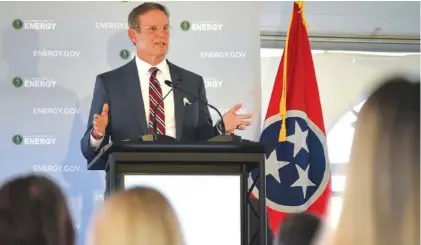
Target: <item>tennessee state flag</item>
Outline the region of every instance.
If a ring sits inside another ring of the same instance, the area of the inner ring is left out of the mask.
[[[288,214],[300,212],[311,212],[321,217],[326,216],[331,193],[330,180],[331,180],[330,165],[328,160],[326,136],[317,83],[307,31],[307,25],[303,15],[303,2],[294,2],[293,11],[284,51],[281,59],[266,115],[260,142],[264,144],[269,143],[276,145],[266,150],[266,201],[269,225],[276,236],[279,226]],[[249,182],[253,182],[259,174],[258,169],[251,172]],[[252,197],[258,198],[259,184],[252,192]]]

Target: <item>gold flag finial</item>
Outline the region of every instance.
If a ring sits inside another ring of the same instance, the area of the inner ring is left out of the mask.
[[[295,2],[298,6],[300,10],[299,11],[300,15],[301,13],[302,22],[306,29],[308,29],[308,25],[306,20],[304,16],[304,8],[305,4],[304,1],[295,1]]]

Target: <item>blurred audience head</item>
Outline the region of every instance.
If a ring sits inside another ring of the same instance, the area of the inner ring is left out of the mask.
[[[5,183],[0,189],[0,245],[74,245],[75,239],[75,232],[65,198],[60,189],[55,183],[46,177],[30,175],[13,179]]]
[[[279,228],[278,236],[275,243],[277,245],[311,245],[313,241],[317,235],[320,227],[321,227],[321,220],[316,216],[312,214],[308,213],[296,213],[288,216]]]
[[[175,212],[167,198],[157,191],[153,189],[145,187],[139,187],[131,189],[118,191],[112,194],[105,200],[103,205],[97,211],[93,217],[92,223],[87,245],[151,245],[183,245],[183,238],[178,219]]]
[[[398,244],[413,245],[420,245],[420,225],[419,221],[420,215],[420,94],[420,82],[411,82],[399,76],[386,81],[367,99],[358,116],[347,175],[347,181],[340,220],[332,241],[336,245],[394,245]]]

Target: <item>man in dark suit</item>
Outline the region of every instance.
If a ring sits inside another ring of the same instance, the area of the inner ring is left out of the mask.
[[[115,142],[125,139],[133,138],[152,133],[153,117],[153,110],[171,88],[164,84],[164,80],[177,81],[180,88],[206,101],[206,95],[203,78],[196,74],[173,64],[166,59],[168,49],[170,28],[168,16],[168,12],[165,7],[157,3],[143,3],[132,10],[128,19],[129,25],[128,36],[136,46],[137,56],[127,64],[111,71],[97,75],[87,128],[81,142],[81,148],[84,156],[89,162],[93,159],[102,147],[109,143],[110,139]],[[170,136],[179,140],[207,140],[221,133],[221,123],[219,122],[214,126],[207,106],[202,103],[195,103],[193,98],[179,90],[176,90],[166,98],[157,111],[156,117],[158,133]],[[251,123],[245,120],[251,118],[251,114],[239,115],[235,113],[242,105],[236,105],[223,116],[226,132],[231,133],[238,129],[243,130]]]

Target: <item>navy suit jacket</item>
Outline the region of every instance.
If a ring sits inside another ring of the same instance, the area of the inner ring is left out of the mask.
[[[139,78],[135,60],[134,59],[125,65],[111,71],[103,73],[97,76],[94,89],[87,128],[81,140],[81,149],[84,156],[88,162],[94,158],[101,148],[108,144],[111,136],[112,142],[116,142],[126,139],[134,138],[148,134],[148,130]],[[194,103],[188,106],[184,106],[183,99],[186,98],[190,101],[195,101],[193,98],[179,90],[174,89],[174,98],[176,129],[176,140],[198,141],[207,140],[219,134],[213,123],[208,108],[204,103]],[[172,81],[179,81],[179,87],[198,97],[203,101],[207,101],[203,78],[194,73],[179,67],[171,63],[167,60]],[[93,125],[93,117],[95,113],[101,114],[104,103],[109,104],[109,121],[102,144],[96,152],[92,151],[89,146],[91,132]],[[104,155],[101,160],[106,164],[108,156]]]

